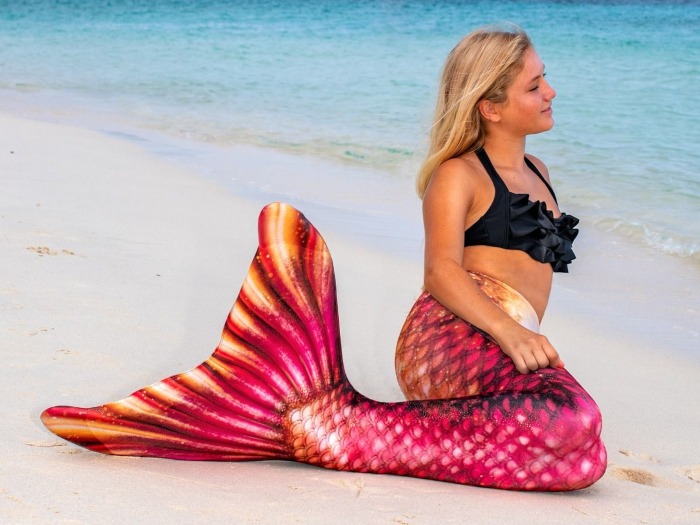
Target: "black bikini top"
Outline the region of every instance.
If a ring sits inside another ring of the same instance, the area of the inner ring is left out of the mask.
[[[482,245],[523,251],[539,262],[551,264],[554,272],[568,273],[568,265],[575,257],[571,244],[579,233],[575,227],[579,221],[576,217],[562,213],[556,219],[543,201],[529,201],[529,195],[512,193],[498,174],[483,148],[475,152],[493,182],[495,189],[494,201],[484,215],[465,231],[464,246]],[[525,158],[526,165],[541,179],[556,201],[556,197],[551,187],[530,160]]]

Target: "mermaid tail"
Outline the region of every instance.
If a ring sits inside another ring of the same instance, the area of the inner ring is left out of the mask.
[[[122,400],[92,408],[52,407],[40,416],[47,427],[61,437],[92,450],[110,454],[205,460],[293,460],[339,470],[396,474],[475,485],[525,490],[569,490],[588,486],[602,475],[605,465],[591,464],[588,458],[596,445],[580,438],[571,440],[573,423],[550,427],[545,422],[559,409],[573,413],[576,405],[547,405],[551,400],[499,392],[494,395],[438,400],[379,403],[357,393],[346,379],[341,357],[334,275],[330,255],[323,239],[303,215],[287,205],[273,204],[263,209],[259,222],[259,247],[239,295],[227,319],[219,345],[210,358],[192,370],[151,385]],[[542,436],[535,446],[527,444],[535,428]],[[595,421],[586,421],[590,435],[600,433]],[[548,440],[554,447],[542,448],[539,442]]]
[[[435,399],[470,396],[488,392],[483,385],[494,381],[497,362],[505,366],[510,362],[489,335],[458,318],[438,302],[427,292],[423,292],[409,313],[399,336],[395,358],[396,375],[403,393],[408,400]],[[520,324],[535,332],[539,332],[539,321],[535,310],[521,294],[509,286],[484,274],[468,272],[485,294],[500,308]],[[509,373],[499,383],[505,386],[512,386],[531,376]],[[488,359],[484,358],[484,354],[488,354]]]
[[[520,374],[512,362],[489,335],[454,315],[427,292],[423,292],[409,313],[399,336],[395,358],[397,379],[406,399],[421,400],[465,397],[480,398],[487,402],[499,402],[501,407],[492,407],[491,416],[511,414],[520,419],[525,412],[531,420],[528,430],[513,441],[502,434],[496,438],[497,442],[512,442],[504,448],[514,455],[513,443],[525,443],[531,452],[541,452],[541,457],[532,461],[530,469],[548,479],[566,471],[593,476],[592,483],[605,472],[607,455],[600,437],[602,422],[598,405],[566,369],[548,367],[529,374]],[[510,287],[488,276],[469,272],[481,289],[498,306],[521,324],[537,333],[539,327],[535,311],[522,295]],[[567,454],[562,447],[565,440],[574,445],[574,451]],[[523,463],[528,452],[520,450],[526,454],[516,461]]]

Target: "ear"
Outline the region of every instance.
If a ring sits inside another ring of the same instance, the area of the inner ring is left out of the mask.
[[[500,119],[500,113],[496,104],[489,100],[481,100],[478,104],[478,109],[483,118],[488,121],[493,122],[498,122]]]

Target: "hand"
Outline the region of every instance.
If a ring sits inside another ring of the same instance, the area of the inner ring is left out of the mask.
[[[503,352],[511,358],[516,368],[522,375],[548,366],[560,368],[564,368],[565,366],[558,353],[545,336],[533,332],[519,325],[514,325],[506,332],[501,334],[497,341]]]

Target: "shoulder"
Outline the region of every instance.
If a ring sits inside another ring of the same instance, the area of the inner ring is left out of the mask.
[[[482,167],[475,155],[472,153],[462,156],[453,158],[446,161],[436,169],[427,187],[425,197],[428,198],[440,196],[448,194],[454,197],[456,193],[461,198],[467,197],[475,192],[478,187],[487,181],[488,177]]]
[[[423,199],[423,214],[426,227],[430,224],[435,224],[442,228],[449,224],[455,229],[463,228],[477,208],[483,207],[483,203],[492,200],[493,196],[488,194],[489,188],[493,188],[489,177],[474,152],[462,156],[453,158],[440,165],[433,174]]]
[[[526,158],[532,162],[533,164],[542,175],[548,183],[551,183],[548,169],[544,162],[538,158],[530,154],[525,154]]]

